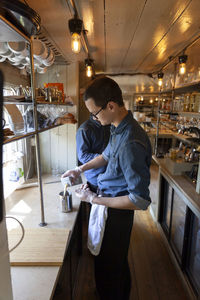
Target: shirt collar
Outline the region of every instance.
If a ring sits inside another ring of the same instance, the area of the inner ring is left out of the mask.
[[[97,127],[101,127],[102,126],[100,122],[96,120],[94,120],[92,115],[90,115],[90,121],[96,125]]]
[[[133,116],[131,111],[129,110],[127,115],[125,117],[116,128],[114,125],[111,125],[111,134],[118,134],[122,132],[126,127],[129,123],[130,124],[133,119]]]

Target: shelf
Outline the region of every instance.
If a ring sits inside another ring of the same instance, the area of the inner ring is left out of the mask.
[[[200,83],[199,81],[197,82],[188,84],[183,86],[177,87],[173,89],[162,91],[161,94],[168,94],[173,92],[174,90],[175,95],[187,93],[196,91],[200,92]]]
[[[39,133],[55,128],[66,124],[58,124],[60,125],[56,125],[50,126],[46,128],[42,128],[42,129],[30,132],[20,135],[12,136],[14,137],[9,138],[3,142],[3,144],[7,144],[11,142],[17,141],[22,139],[25,138],[32,136],[38,133]]]
[[[135,104],[132,106],[137,107],[152,107],[150,108],[154,107],[153,108],[158,106],[159,105],[149,104],[150,105],[143,104],[135,105]]]
[[[17,101],[19,102],[15,101],[4,101],[3,104],[8,104],[23,105],[33,105],[33,104],[32,100],[31,102],[24,102],[20,101],[22,102]]]
[[[30,132],[22,135],[16,135],[10,138],[6,139],[3,143],[3,144],[7,144],[11,142],[17,141],[24,138],[35,135],[36,133],[36,131],[32,131],[34,132]]]
[[[75,105],[71,105],[66,103],[54,102],[37,102],[37,106],[46,105],[50,105],[65,106],[69,106],[71,107]],[[8,104],[23,105],[33,105],[33,102],[31,101],[27,102],[23,101],[4,101],[4,104]]]
[[[37,101],[37,105],[56,105],[60,106],[58,105],[65,106],[73,106],[75,105],[67,104],[69,103],[55,102],[50,102],[44,101],[46,102],[41,101]]]
[[[177,115],[178,113],[177,112],[167,111],[158,111],[159,114],[173,114]]]
[[[185,116],[190,116],[199,117],[200,119],[200,112],[177,112],[177,114]]]

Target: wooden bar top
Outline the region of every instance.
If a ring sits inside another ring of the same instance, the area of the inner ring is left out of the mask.
[[[184,175],[172,175],[166,167],[165,163],[163,158],[157,158],[154,154],[153,156],[153,160],[159,165],[161,174],[165,177],[168,181],[176,190],[180,195],[181,197],[194,213],[200,218],[200,195],[196,191],[196,185],[192,183],[192,181]]]
[[[13,297],[15,300],[30,299],[35,299],[46,300],[50,299],[54,290],[56,281],[60,271],[60,266],[44,266],[11,266],[11,277],[12,281]],[[73,211],[68,213],[62,213],[60,206],[59,192],[63,190],[63,188],[59,178],[55,176],[49,176],[47,177],[43,176],[44,199],[45,213],[45,219],[47,223],[47,228],[54,229],[64,228],[72,231],[76,219],[80,204],[80,200],[76,196],[74,192],[77,186],[70,187],[72,193],[73,205]],[[21,221],[25,229],[25,235],[26,233],[26,228],[38,228],[40,221],[40,208],[39,191],[37,187],[32,187],[30,188],[22,189],[17,191],[5,199],[6,209],[7,215],[15,217]],[[67,245],[67,237],[66,239],[66,245],[64,245],[65,249]],[[10,225],[16,225],[14,222]]]

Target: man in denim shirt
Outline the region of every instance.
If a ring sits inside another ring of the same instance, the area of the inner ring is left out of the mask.
[[[110,132],[110,126],[102,126],[99,121],[90,116],[90,118],[81,125],[78,130],[76,136],[77,153],[80,163],[83,164],[93,159],[101,154],[107,145],[109,140]],[[104,166],[97,169],[88,170],[84,172],[86,178],[90,189],[95,193],[97,189],[97,178],[99,174],[104,172],[107,166]]]
[[[133,216],[134,210],[146,210],[150,203],[149,193],[151,154],[151,148],[148,136],[133,117],[131,112],[126,110],[123,102],[121,90],[116,82],[109,78],[105,77],[95,80],[85,91],[84,98],[86,106],[90,112],[94,116],[100,121],[102,125],[111,124],[111,135],[109,143],[103,153],[89,162],[74,170],[67,171],[63,176],[71,176],[75,178],[82,172],[94,168],[102,167],[106,165],[106,171],[98,176],[98,180],[99,196],[86,189],[80,192],[80,200],[108,207],[108,217],[106,221],[104,234],[99,255],[95,256],[95,273],[96,287],[101,300],[128,300],[130,292],[131,284],[130,272],[127,259],[133,220]]]

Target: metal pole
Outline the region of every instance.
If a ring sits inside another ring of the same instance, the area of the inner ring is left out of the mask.
[[[34,67],[33,54],[33,50],[32,45],[33,37],[31,37],[30,48],[30,56],[31,76],[31,81],[32,95],[32,99],[34,107],[33,112],[34,119],[34,123],[36,134],[35,133],[36,152],[37,172],[38,178],[38,182],[40,194],[41,215],[41,224],[40,222],[39,226],[46,226],[47,224],[45,221],[44,210],[43,191],[41,174],[42,175],[41,169],[40,150],[39,138],[38,127],[37,108],[37,103],[35,95],[35,82]]]
[[[160,115],[160,97],[159,95],[158,104],[157,119],[156,133],[155,144],[155,152],[154,152],[157,157],[158,153],[158,141],[159,131]]]

